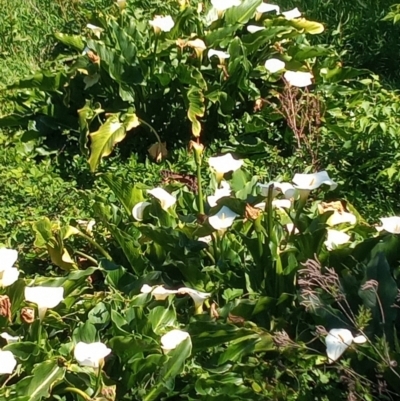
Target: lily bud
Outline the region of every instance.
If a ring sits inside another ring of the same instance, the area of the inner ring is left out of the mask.
[[[190,141],[189,144],[189,149],[194,151],[195,161],[198,166],[201,166],[202,162],[202,157],[204,150],[204,145],[203,145],[200,143],[194,141]]]

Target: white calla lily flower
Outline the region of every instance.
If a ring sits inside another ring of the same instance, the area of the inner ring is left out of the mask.
[[[221,156],[211,157],[210,157],[208,162],[210,167],[217,173],[222,174],[229,173],[227,172],[233,171],[233,172],[239,169],[243,164],[243,160],[238,159],[234,159],[230,153],[228,153]]]
[[[354,337],[350,331],[346,329],[331,329],[325,339],[327,350],[327,355],[330,363],[331,363],[339,359],[344,352],[353,342],[358,344],[365,343],[367,340],[363,335]]]
[[[348,224],[355,225],[357,221],[357,220],[356,216],[352,213],[346,212],[333,211],[335,212],[328,218],[327,223],[329,226],[333,226],[341,224],[350,223]]]
[[[336,248],[341,245],[345,244],[350,241],[351,236],[341,231],[331,229],[327,229],[327,238],[325,242],[324,240],[324,243],[328,250],[330,251]]]
[[[298,228],[293,225],[295,224],[291,223],[287,223],[285,226],[289,234],[298,234],[299,232]]]
[[[5,332],[4,332],[0,334],[0,337],[6,340],[7,342],[7,344],[15,343],[19,341],[22,337],[16,336],[12,336],[9,334]]]
[[[86,27],[92,31],[95,36],[99,39],[100,39],[101,33],[104,32],[104,29],[95,25],[91,24],[87,24]]]
[[[74,356],[80,366],[85,366],[94,368],[98,368],[103,362],[104,358],[110,354],[111,350],[110,348],[106,347],[106,345],[100,342],[88,343],[82,342],[78,342],[74,349]]]
[[[249,33],[254,33],[258,32],[262,30],[265,30],[265,27],[261,26],[252,25],[248,25],[247,28],[246,28]]]
[[[189,338],[190,340],[190,335],[186,332],[181,330],[175,329],[170,331],[161,337],[161,348],[162,348],[164,352],[168,352],[174,349],[181,343],[185,340]]]
[[[186,43],[188,46],[193,48],[196,49],[204,51],[207,47],[204,41],[198,38],[197,39],[191,40],[190,40]]]
[[[18,279],[19,273],[18,269],[13,266],[16,261],[18,257],[18,252],[13,249],[4,248],[0,248],[0,288],[10,286]]]
[[[272,206],[273,208],[282,209],[290,209],[292,205],[292,202],[288,199],[273,199],[272,202]],[[253,206],[264,211],[266,207],[266,202],[261,202],[255,205]]]
[[[196,311],[203,307],[202,306],[205,300],[209,298],[211,295],[210,293],[206,293],[202,292],[186,287],[182,287],[178,289],[178,294],[186,294],[190,296],[193,299],[195,306]]]
[[[146,201],[143,201],[138,203],[133,207],[132,211],[132,215],[136,221],[142,221],[144,216],[144,211],[147,206],[151,205],[151,203]]]
[[[241,3],[241,1],[239,0],[211,0],[211,3],[214,8],[219,11],[224,11],[235,6],[239,6]]]
[[[224,64],[224,60],[230,58],[230,54],[226,52],[222,51],[219,51],[214,49],[210,49],[208,52],[208,58],[211,59],[211,57],[216,56],[220,59],[219,60],[220,64]]]
[[[56,307],[64,298],[64,287],[53,287],[37,286],[35,287],[25,287],[25,297],[26,301],[31,302],[37,304],[39,318],[41,321],[44,317],[47,309]]]
[[[309,195],[310,191],[314,190],[318,188],[322,185],[328,185],[330,190],[333,190],[337,188],[337,183],[331,179],[326,171],[322,171],[317,173],[307,174],[295,174],[292,180],[295,185],[293,186],[300,192],[300,197],[304,199]]]
[[[160,16],[156,15],[152,21],[149,21],[149,23],[154,29],[156,33],[159,33],[160,31],[165,32],[169,32],[173,28],[175,24],[171,16]]]
[[[232,210],[225,206],[223,206],[216,215],[210,216],[208,219],[209,223],[214,229],[219,230],[225,229],[231,226],[238,215],[232,211]]]
[[[275,73],[281,71],[285,68],[285,62],[275,58],[271,58],[265,62],[265,68],[271,73]]]
[[[6,351],[0,350],[0,374],[11,374],[14,370],[17,364],[17,362],[12,352],[10,351]]]
[[[169,295],[178,293],[178,291],[165,289],[164,285],[159,285],[152,287],[146,284],[144,285],[143,285],[141,289],[141,293],[151,293],[153,297],[157,300],[163,301],[163,300],[167,299]]]
[[[400,234],[400,217],[396,216],[391,216],[393,217],[381,218],[380,219],[381,223],[382,221],[382,226],[378,227],[377,228],[378,231],[382,231],[384,230],[392,234]]]
[[[285,79],[291,86],[300,87],[305,87],[311,85],[312,85],[312,80],[313,76],[310,72],[294,71],[287,71],[283,74]]]
[[[263,2],[257,7],[256,12],[261,14],[273,11],[276,11],[277,14],[280,14],[280,7],[277,5],[266,3]]]
[[[229,183],[225,181],[222,181],[220,185],[221,187],[217,189],[213,195],[207,197],[207,201],[211,207],[213,207],[217,205],[217,201],[222,198],[225,197],[229,197],[231,194],[231,189]]]
[[[159,187],[147,191],[147,192],[159,200],[162,208],[165,210],[167,210],[175,204],[177,200],[176,198],[163,189]]]
[[[285,12],[282,12],[282,15],[288,20],[290,20],[301,17],[302,14],[301,13],[297,7],[293,9]]]
[[[274,197],[278,195],[280,193],[282,193],[286,199],[291,199],[296,197],[296,190],[292,184],[284,182],[270,182],[266,184],[258,183],[257,186],[262,190],[260,191],[262,195],[267,197],[268,195],[269,188],[272,184],[273,185],[272,196]]]
[[[208,236],[201,237],[200,236],[197,240],[202,242],[208,244],[212,241],[212,236],[210,235],[206,235]]]

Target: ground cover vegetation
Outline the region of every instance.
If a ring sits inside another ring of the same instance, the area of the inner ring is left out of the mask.
[[[2,30],[6,77],[2,78],[0,127],[3,189],[1,193],[0,306],[0,399],[20,401],[211,399],[360,400],[394,400],[400,398],[398,327],[400,248],[398,129],[399,96],[393,85],[397,78],[386,57],[379,64],[373,54],[388,52],[391,36],[380,35],[382,23],[396,31],[396,7],[376,2],[368,16],[380,45],[368,47],[368,37],[354,27],[364,15],[364,2],[348,11],[344,3],[328,9],[311,2],[268,4],[260,0],[190,1],[94,1],[84,2],[29,2],[18,11],[21,17],[4,21],[15,25],[12,39]],[[21,28],[24,15],[47,16],[49,23]],[[32,35],[38,43],[27,50],[22,39]],[[18,15],[8,6],[6,15]]]

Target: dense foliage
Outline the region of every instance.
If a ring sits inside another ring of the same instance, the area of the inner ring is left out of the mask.
[[[399,95],[383,86],[378,76],[363,67],[383,69],[355,47],[345,64],[343,49],[363,32],[344,33],[343,43],[335,42],[321,23],[306,18],[283,2],[278,6],[256,0],[171,1],[139,0],[109,2],[92,0],[85,5],[52,3],[52,7],[75,11],[51,23],[68,33],[56,32],[57,51],[50,55],[54,42],[47,42],[47,62],[33,75],[17,80],[2,91],[0,159],[5,167],[0,173],[4,188],[0,195],[0,400],[22,401],[216,400],[384,400],[400,398],[399,318],[400,226],[398,191],[400,177],[398,159]],[[358,12],[348,16],[351,25],[365,14]],[[339,4],[334,12],[345,14],[347,5]],[[328,28],[332,23],[331,14],[325,12]]]

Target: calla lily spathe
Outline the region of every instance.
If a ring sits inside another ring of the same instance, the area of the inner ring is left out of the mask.
[[[282,209],[290,209],[292,205],[292,202],[288,199],[275,199],[273,200],[272,201],[272,206],[273,208]],[[262,202],[255,205],[253,206],[256,208],[260,209],[264,211],[266,207],[266,202]]]
[[[324,243],[328,250],[330,251],[338,247],[338,246],[346,244],[350,240],[351,236],[341,231],[331,229],[327,229],[327,238],[325,242]]]
[[[64,287],[53,287],[37,286],[35,287],[25,287],[25,297],[26,301],[31,302],[37,304],[38,310],[39,319],[42,320],[43,319],[47,309],[56,307],[64,298]]]
[[[225,59],[226,59],[230,58],[230,54],[226,52],[213,49],[210,49],[208,52],[208,58],[211,59],[211,57],[216,56],[220,59],[219,60],[220,64],[223,64]]]
[[[162,208],[165,210],[167,210],[176,203],[177,199],[173,196],[163,189],[159,187],[147,191],[147,192],[159,200]]]
[[[106,347],[106,345],[100,342],[88,343],[82,342],[78,342],[74,349],[74,356],[80,366],[85,366],[94,368],[98,368],[103,361],[106,356],[110,354],[111,350],[110,348]]]
[[[327,223],[330,226],[334,226],[336,225],[348,223],[348,224],[355,225],[357,221],[357,219],[355,215],[351,213],[347,212],[342,212],[336,211],[328,218]]]
[[[282,15],[288,20],[290,20],[301,17],[301,13],[297,7],[293,9],[285,12],[282,12]]]
[[[195,309],[198,310],[201,308],[205,300],[209,298],[211,295],[210,293],[206,293],[202,292],[186,287],[182,287],[178,289],[178,294],[186,294],[190,296],[193,300],[195,305]]]
[[[274,11],[278,14],[280,14],[280,7],[276,5],[262,2],[258,7],[257,6],[256,12],[261,14],[264,13]]]
[[[271,58],[265,62],[265,68],[271,73],[275,73],[281,71],[285,68],[285,62],[275,58]]]
[[[252,25],[248,25],[247,28],[246,28],[249,33],[255,33],[262,30],[265,30],[265,27],[261,26]]]
[[[293,178],[294,187],[299,191],[301,198],[305,198],[309,196],[310,191],[314,190],[318,188],[322,185],[326,185],[329,186],[329,190],[335,190],[338,184],[331,179],[326,171],[322,171],[317,173],[307,174],[296,174]]]
[[[174,26],[174,22],[171,16],[160,16],[156,15],[152,21],[149,21],[149,23],[154,29],[156,33],[161,31],[164,32],[169,32]]]
[[[151,203],[146,201],[143,201],[138,203],[133,207],[132,211],[132,215],[136,221],[142,221],[144,216],[144,211],[147,206],[151,205]]]
[[[230,8],[235,6],[239,6],[241,3],[241,1],[239,0],[211,0],[211,3],[213,7],[219,11],[224,11]]]
[[[214,229],[219,230],[225,229],[231,226],[238,215],[232,211],[232,210],[225,206],[223,206],[216,215],[210,216],[208,219],[209,223]]]
[[[175,329],[167,333],[161,337],[161,348],[162,348],[164,352],[168,352],[176,348],[182,342],[190,337],[189,333],[186,332],[181,330]]]
[[[141,291],[143,293],[151,293],[157,301],[158,300],[162,301],[168,298],[168,296],[173,294],[177,294],[178,291],[165,289],[163,285],[158,285],[154,287],[150,287],[150,286],[146,284],[142,286]]]
[[[284,182],[270,182],[266,184],[258,183],[257,185],[260,189],[261,195],[268,197],[269,188],[272,184],[273,185],[273,189],[272,194],[273,197],[277,196],[280,193],[282,193],[286,199],[290,199],[295,198],[296,194],[296,190],[292,184]]]
[[[211,157],[209,159],[209,166],[217,173],[224,174],[229,172],[238,170],[243,164],[243,160],[234,159],[230,153],[228,153],[221,156]]]
[[[18,269],[13,266],[16,261],[18,257],[18,253],[16,250],[5,248],[0,248],[0,288],[10,286],[18,279],[19,273]]]
[[[285,79],[291,86],[300,87],[305,87],[311,85],[313,76],[310,72],[292,71],[287,71],[283,74]]]
[[[381,218],[380,219],[381,223],[382,221],[382,226],[378,227],[377,228],[378,231],[382,231],[384,230],[392,234],[400,234],[400,217],[396,216],[391,216],[393,217]]]
[[[363,335],[354,337],[350,331],[346,329],[331,329],[325,339],[327,350],[327,355],[330,363],[331,363],[339,359],[344,352],[353,342],[358,344],[365,343],[367,340]]]
[[[18,336],[12,336],[9,334],[5,332],[4,332],[0,334],[0,337],[6,340],[7,342],[7,344],[15,343],[19,341],[22,338]]]
[[[17,362],[12,352],[10,351],[6,351],[0,350],[0,374],[10,374],[14,371],[15,367],[17,364]]]
[[[87,24],[86,27],[92,31],[95,36],[99,39],[100,39],[101,33],[104,32],[104,29],[100,27],[96,26],[92,24]]]
[[[225,181],[222,181],[220,185],[221,187],[217,189],[213,195],[207,197],[207,201],[211,207],[213,207],[217,205],[217,201],[222,198],[225,197],[229,197],[231,194],[231,189],[229,183]]]

